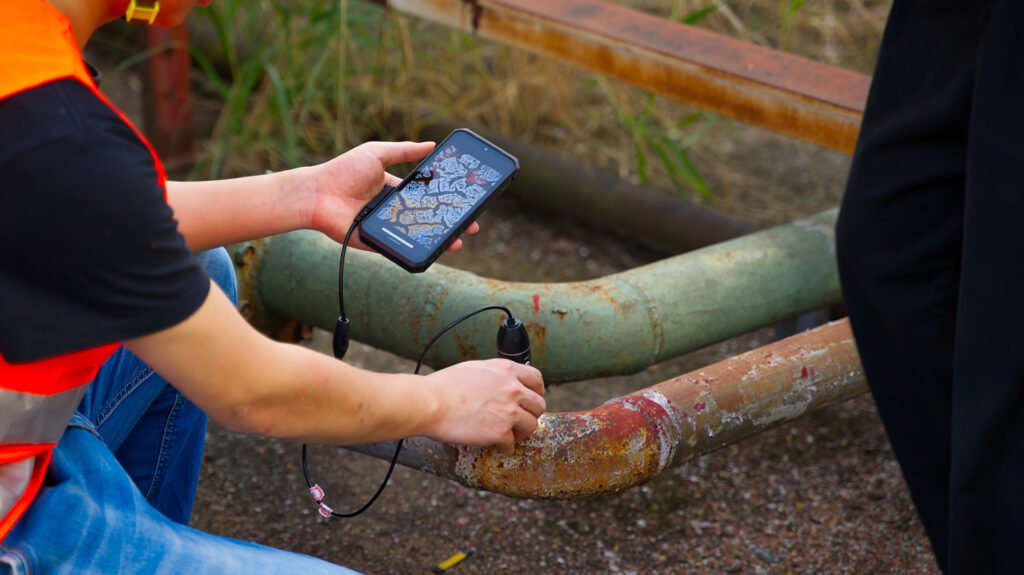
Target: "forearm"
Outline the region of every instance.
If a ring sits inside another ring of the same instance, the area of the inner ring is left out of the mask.
[[[265,355],[261,365],[254,365],[249,373],[264,380],[253,387],[253,393],[243,401],[244,411],[234,427],[236,431],[316,443],[349,444],[374,442],[430,433],[439,411],[439,400],[430,380],[420,376],[375,373],[360,369],[299,346],[270,342],[277,347],[276,353]]]
[[[206,300],[191,317],[167,330],[125,342],[127,347],[221,425],[233,430],[299,440],[339,444],[363,443],[416,435],[468,445],[498,445],[506,453],[512,453],[515,439],[527,436],[537,425],[537,418],[545,411],[542,377],[537,369],[504,360],[467,362],[423,376],[370,373],[305,348],[271,341],[244,322],[222,291],[212,286]]]
[[[384,374],[365,371],[302,347],[273,341],[260,334],[244,322],[224,295],[212,286],[207,300],[193,316],[178,325],[153,335],[126,342],[127,347],[163,376],[220,424],[233,430],[285,438],[342,444],[362,443],[428,433],[437,413],[438,403],[433,383],[420,376]]]
[[[271,174],[206,182],[167,182],[168,200],[179,223],[179,229],[194,252],[228,244],[308,227],[311,216],[312,196],[315,192],[307,178],[302,177],[304,168]]]
[[[340,242],[345,236],[356,213],[388,183],[395,184],[401,180],[385,172],[385,168],[392,164],[419,160],[432,149],[433,143],[392,142],[372,142],[364,144],[322,164],[262,176],[207,182],[168,182],[168,199],[178,221],[180,230],[192,250],[196,251],[298,229],[315,229]],[[352,246],[362,247],[356,239]]]

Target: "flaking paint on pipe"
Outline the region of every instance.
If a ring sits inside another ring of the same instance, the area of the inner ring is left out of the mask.
[[[590,411],[545,414],[536,433],[517,443],[514,456],[505,456],[493,449],[448,446],[425,438],[413,438],[398,462],[429,471],[472,487],[524,498],[565,499],[617,492],[650,480],[669,467],[806,414],[825,405],[864,393],[867,389],[848,322],[844,319],[610,401]],[[382,458],[390,456],[389,444],[353,448]],[[703,403],[699,411],[686,407]],[[803,367],[808,369],[809,378],[803,378]]]
[[[561,283],[527,283],[496,281],[436,264],[427,273],[411,275],[379,256],[350,249],[346,273],[346,307],[352,322],[352,338],[409,358],[416,358],[429,338],[451,320],[472,309],[489,304],[505,304],[523,320],[531,336],[534,364],[544,372],[546,382],[553,383],[635,372],[658,362],[795,315],[841,301],[831,237],[836,211],[831,210],[802,221],[753,234],[595,280]],[[242,275],[251,284],[242,291],[257,293],[264,307],[253,312],[255,320],[267,313],[331,330],[337,317],[337,245],[316,232],[294,232],[264,240],[248,268],[260,268]],[[458,329],[459,337],[441,339],[426,360],[435,369],[471,358],[493,357],[500,313],[475,319]]]

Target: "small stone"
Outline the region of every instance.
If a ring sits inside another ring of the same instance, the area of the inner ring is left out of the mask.
[[[779,563],[781,559],[763,547],[755,546],[753,549],[753,554],[756,558],[765,563],[772,564]]]

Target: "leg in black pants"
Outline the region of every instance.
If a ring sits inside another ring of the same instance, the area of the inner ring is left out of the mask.
[[[1024,519],[1024,424],[1020,403],[1024,353],[1017,353],[1011,329],[1017,325],[1013,295],[1024,287],[1024,273],[1013,237],[1015,228],[1024,226],[1024,154],[1011,135],[1024,133],[1024,67],[1014,64],[1024,58],[1023,20],[1019,2],[896,1],[889,20],[837,230],[840,271],[846,301],[868,379],[893,446],[942,569],[953,573],[1024,572],[1024,541],[1018,541]]]
[[[1005,0],[995,11],[982,45],[974,91],[968,148],[962,274],[957,322],[953,393],[950,513],[950,568],[953,573],[1024,573],[1024,350],[1022,334],[1024,319],[1019,299],[1024,295],[1024,129],[1024,4],[1019,0]]]

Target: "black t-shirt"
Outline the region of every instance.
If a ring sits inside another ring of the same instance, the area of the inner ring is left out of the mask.
[[[89,89],[73,79],[51,82],[0,101],[0,353],[8,363],[28,362],[150,334],[179,323],[195,312],[207,296],[210,281],[178,232],[171,208],[166,204],[149,150],[126,123]]]

